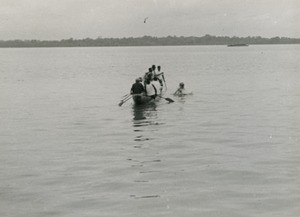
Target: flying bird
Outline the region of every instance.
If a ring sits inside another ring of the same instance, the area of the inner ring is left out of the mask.
[[[144,20],[144,22],[145,24],[148,18],[147,16]]]

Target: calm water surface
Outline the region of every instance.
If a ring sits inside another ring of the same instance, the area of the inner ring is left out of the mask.
[[[159,216],[264,217],[298,217],[300,213],[300,84],[300,45],[295,45],[232,47],[221,46],[92,48],[0,49],[0,55],[0,163],[0,216],[7,217],[39,216],[78,217],[86,216],[123,217]],[[141,76],[151,64],[161,65],[166,77],[168,90],[166,97],[172,98],[175,102],[170,104],[165,100],[145,106],[135,107],[130,100],[119,108],[120,98],[127,93],[136,77]],[[186,97],[176,97],[172,95],[181,81],[185,82],[186,86],[194,94]]]

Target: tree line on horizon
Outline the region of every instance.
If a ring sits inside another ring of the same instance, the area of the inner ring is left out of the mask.
[[[174,36],[160,37],[147,36],[139,37],[117,38],[105,38],[99,37],[95,39],[88,38],[82,39],[72,39],[74,38],[59,40],[6,40],[8,41],[0,40],[0,48],[23,47],[99,47],[122,46],[169,46],[192,45],[218,45],[241,44],[258,44],[300,44],[300,38],[275,37],[269,38],[264,38],[259,36],[249,37],[239,37],[217,36],[213,36],[208,34],[201,37],[190,36],[190,37],[179,36],[181,37]]]

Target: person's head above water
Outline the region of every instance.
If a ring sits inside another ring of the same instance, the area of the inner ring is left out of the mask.
[[[162,66],[157,66],[158,71],[160,71],[161,67]]]
[[[182,88],[184,88],[184,83],[182,82],[178,85]]]

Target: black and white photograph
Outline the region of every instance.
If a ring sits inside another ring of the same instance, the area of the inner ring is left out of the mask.
[[[300,217],[300,0],[295,0],[0,0],[0,217]]]

